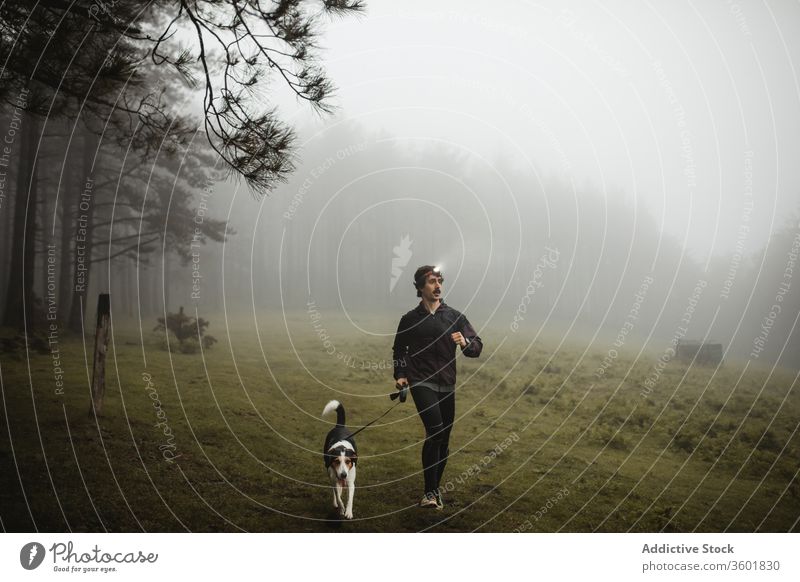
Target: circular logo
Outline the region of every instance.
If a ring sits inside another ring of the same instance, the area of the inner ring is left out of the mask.
[[[43,561],[45,557],[45,549],[42,544],[35,542],[30,542],[23,546],[20,552],[20,562],[23,568],[27,570],[32,570],[38,567]]]

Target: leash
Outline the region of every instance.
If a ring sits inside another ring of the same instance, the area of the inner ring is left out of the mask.
[[[393,400],[397,399],[397,401],[387,410],[379,416],[367,424],[363,426],[356,431],[350,434],[348,438],[352,438],[357,434],[373,424],[385,416],[390,412],[398,405],[406,400],[408,389],[408,385],[403,386],[405,387],[396,386],[399,392],[391,394],[390,397]]]

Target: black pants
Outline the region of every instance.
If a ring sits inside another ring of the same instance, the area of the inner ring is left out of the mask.
[[[449,453],[449,439],[455,415],[455,392],[438,392],[424,386],[413,386],[410,391],[425,429],[426,436],[422,451],[422,460],[426,495],[435,492],[439,487]]]

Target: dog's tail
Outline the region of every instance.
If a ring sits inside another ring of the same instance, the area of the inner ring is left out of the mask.
[[[343,406],[338,400],[332,400],[327,403],[322,413],[323,417],[324,416],[335,410],[337,414],[337,419],[336,426],[345,426],[345,410]]]

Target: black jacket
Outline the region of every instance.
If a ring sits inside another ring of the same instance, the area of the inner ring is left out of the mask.
[[[465,316],[442,301],[436,311],[432,314],[427,310],[422,302],[414,309],[405,314],[400,321],[393,346],[394,372],[394,379],[405,377],[412,385],[422,381],[429,381],[444,385],[454,385],[456,381],[456,345],[450,335],[455,332],[461,332],[468,344],[461,350],[466,357],[478,357],[482,350],[482,341]]]

